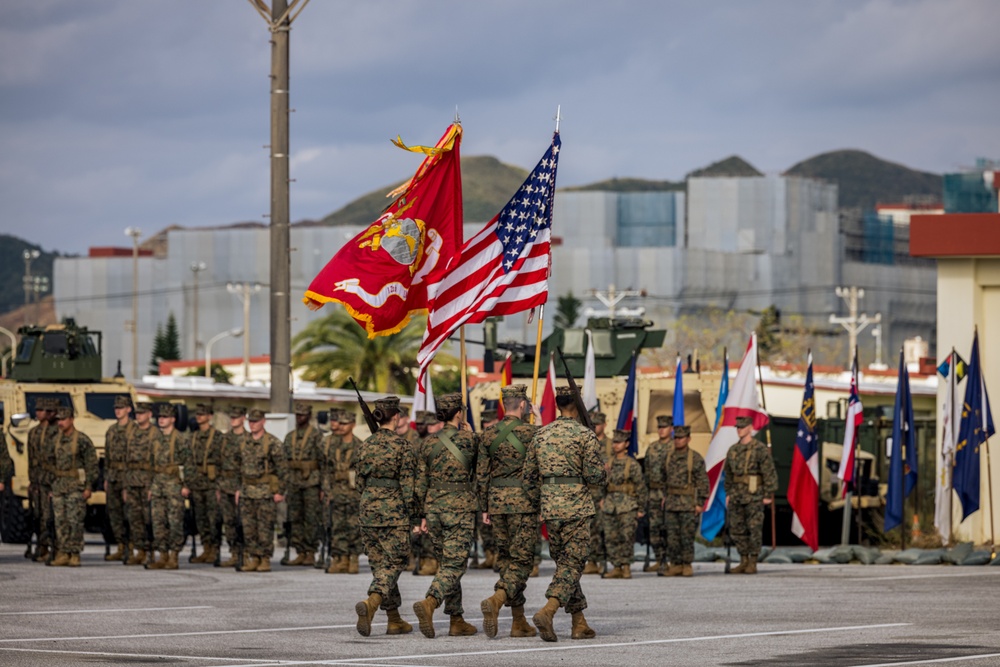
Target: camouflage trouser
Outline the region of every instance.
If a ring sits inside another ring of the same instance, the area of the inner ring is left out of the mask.
[[[650,549],[653,553],[656,561],[661,563],[667,561],[667,545],[665,515],[662,508],[663,490],[651,490],[649,494],[648,509]]]
[[[557,598],[568,614],[586,610],[587,602],[580,585],[580,579],[586,560],[590,537],[589,533],[591,517],[582,518],[566,519],[547,519],[546,523],[549,536],[550,554],[556,564],[556,570],[545,594],[546,598]]]
[[[236,541],[237,527],[237,515],[235,495],[224,491],[220,491],[220,497],[218,503],[218,509],[222,518],[222,529],[227,543],[231,551],[234,546]]]
[[[259,499],[246,497],[241,495],[240,502],[241,519],[243,524],[246,553],[253,557],[273,557],[274,545],[274,528],[277,509],[275,503],[271,497],[267,497]]]
[[[185,542],[184,523],[184,498],[181,494],[181,486],[179,482],[159,483],[154,481],[151,487],[152,498],[151,505],[151,514],[155,549],[162,552],[171,551],[180,551],[183,547]]]
[[[386,611],[398,609],[401,604],[401,598],[398,587],[398,577],[405,567],[408,551],[410,529],[405,526],[361,526],[362,539],[371,569],[373,578],[368,590],[369,594],[376,593],[382,596],[380,608]]]
[[[126,491],[127,497],[126,503],[131,542],[134,547],[149,552],[153,547],[149,542],[146,526],[151,521],[150,506],[147,500],[149,487],[135,487],[129,486]]]
[[[667,533],[666,546],[666,556],[672,565],[690,565],[694,559],[694,540],[699,526],[701,514],[693,511],[667,511],[660,513],[664,515]]]
[[[505,589],[507,596],[506,606],[523,606],[525,601],[524,591],[533,566],[535,546],[539,541],[539,522],[537,513],[521,513],[517,514],[498,514],[490,516],[496,543],[500,577],[493,590]]]
[[[122,498],[122,492],[124,488],[124,483],[117,481],[113,482],[109,481],[106,496],[106,504],[105,508],[112,534],[114,543],[126,543],[126,518]]]
[[[42,484],[32,483],[31,488],[32,517],[35,525],[38,531],[37,542],[39,546],[51,547],[52,546],[47,526],[50,513],[49,497],[50,487]]]
[[[218,546],[216,535],[216,520],[219,512],[215,489],[191,489],[190,498],[200,542],[203,548],[207,546]]]
[[[56,530],[56,546],[60,552],[71,554],[77,554],[82,551],[84,544],[84,518],[86,510],[86,502],[81,492],[76,491],[69,493],[52,494],[52,507]]]
[[[734,503],[730,501],[728,508],[731,536],[740,556],[758,556],[760,552],[762,543],[762,534],[764,518],[764,508],[762,503],[754,502],[747,504]]]
[[[604,514],[603,518],[605,530],[605,541],[608,559],[616,568],[631,563],[634,555],[634,545],[637,523],[637,516],[635,511],[615,514]]]
[[[330,552],[332,556],[350,556],[360,554],[362,549],[359,521],[359,501],[355,498],[342,499],[337,496],[328,505],[331,518],[331,537]]]
[[[604,540],[602,536],[602,532],[604,528],[603,512],[597,511],[591,519],[590,534],[591,536],[589,548],[588,560],[598,563],[603,563],[607,558]]]
[[[474,535],[475,519],[475,512],[444,512],[428,514],[427,519],[428,526],[435,526],[432,539],[434,555],[439,561],[439,568],[426,594],[435,598],[439,604],[443,601],[445,605],[445,613],[450,616],[463,614],[461,580],[467,568],[469,549]]]
[[[291,524],[291,545],[295,548],[297,553],[308,552],[316,552],[319,540],[319,533],[322,522],[322,509],[319,498],[320,486],[290,489],[286,499],[288,511],[288,520]]]

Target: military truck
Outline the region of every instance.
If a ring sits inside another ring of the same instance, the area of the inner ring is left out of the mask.
[[[27,433],[38,423],[35,419],[35,405],[40,398],[55,398],[60,404],[74,407],[76,428],[91,438],[98,453],[100,475],[88,502],[86,524],[89,531],[106,533],[104,479],[104,451],[106,430],[115,422],[114,403],[116,396],[125,395],[135,402],[134,388],[121,377],[101,378],[102,356],[101,333],[79,326],[70,318],[59,324],[44,326],[25,326],[18,330],[20,340],[12,362],[10,377],[0,380],[0,414],[3,442],[14,462],[15,472],[11,482],[5,489],[0,507],[0,536],[3,542],[27,543],[31,534],[28,494],[28,466]]]

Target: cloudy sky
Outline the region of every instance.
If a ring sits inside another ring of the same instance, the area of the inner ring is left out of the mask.
[[[560,185],[577,185],[615,176],[670,180],[735,152],[766,172],[778,172],[820,152],[855,147],[914,168],[941,173],[971,164],[977,156],[1000,158],[1000,3],[993,0],[636,1],[589,3],[572,0],[441,1],[437,0],[312,0],[293,26],[291,60],[292,221],[320,217],[361,195],[410,175],[420,158],[388,143],[399,133],[407,143],[434,143],[459,108],[465,131],[463,155],[491,155],[530,169],[548,146],[557,104],[562,106]],[[150,234],[170,224],[201,226],[265,219],[269,204],[268,156],[270,51],[265,23],[246,0],[99,0],[34,0],[5,4],[0,33],[0,230],[64,252],[85,252],[90,245],[129,245],[122,230],[131,224]]]

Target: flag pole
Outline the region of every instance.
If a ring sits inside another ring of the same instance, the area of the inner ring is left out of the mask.
[[[760,386],[762,408],[767,414],[766,400],[762,372],[762,366],[758,347],[756,356],[757,358],[757,367]],[[770,506],[771,512],[771,543],[772,549],[776,548],[776,505],[775,499],[772,495]],[[771,435],[770,419],[768,421],[766,436],[768,449],[773,458]]]
[[[463,402],[468,402],[467,374],[467,355],[465,333],[465,329],[464,324],[460,326],[460,384]]]
[[[946,416],[947,422],[950,426],[950,430],[954,432],[956,425],[952,423],[954,412],[954,394],[957,371],[955,356],[955,348],[953,347],[951,352],[949,374],[949,386],[948,390],[950,395],[949,406],[950,413]],[[954,465],[953,460],[949,460],[947,473],[948,477],[948,497],[949,525],[948,544],[952,545],[953,535],[952,527],[954,518],[953,511],[953,471]]]
[[[988,490],[990,513],[991,554],[991,560],[996,558],[996,544],[994,532],[994,510],[992,488],[992,479],[989,449],[989,434],[984,422],[983,431],[985,436],[983,444],[986,456],[987,472]],[[975,340],[978,347],[978,325],[974,325],[974,332]],[[982,383],[982,363],[981,359],[979,363],[980,375],[980,382]],[[984,390],[983,395],[983,401],[985,402],[986,396]],[[986,418],[985,412],[983,417]]]
[[[536,336],[536,341],[534,361],[531,400],[532,409],[536,404],[537,390],[539,375],[539,370],[541,350],[543,321],[544,313],[544,304],[539,306]],[[529,423],[534,423],[534,412],[533,409],[529,419]]]
[[[862,542],[862,502],[861,473],[862,469],[861,458],[860,434],[856,432],[852,448],[854,451],[854,472],[852,476],[852,484],[857,490],[856,494],[858,506],[857,513],[853,513],[853,504],[849,510],[855,517],[857,528],[857,533],[858,545],[861,546]],[[860,376],[861,372],[858,357],[858,349],[855,345],[854,358],[854,366],[857,371],[857,390],[860,397]]]

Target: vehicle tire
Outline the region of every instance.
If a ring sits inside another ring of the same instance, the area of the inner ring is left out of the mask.
[[[14,495],[10,489],[6,488],[3,492],[3,502],[2,515],[0,523],[0,542],[15,544],[27,544],[31,535],[30,529],[29,512],[21,507],[21,498]]]

